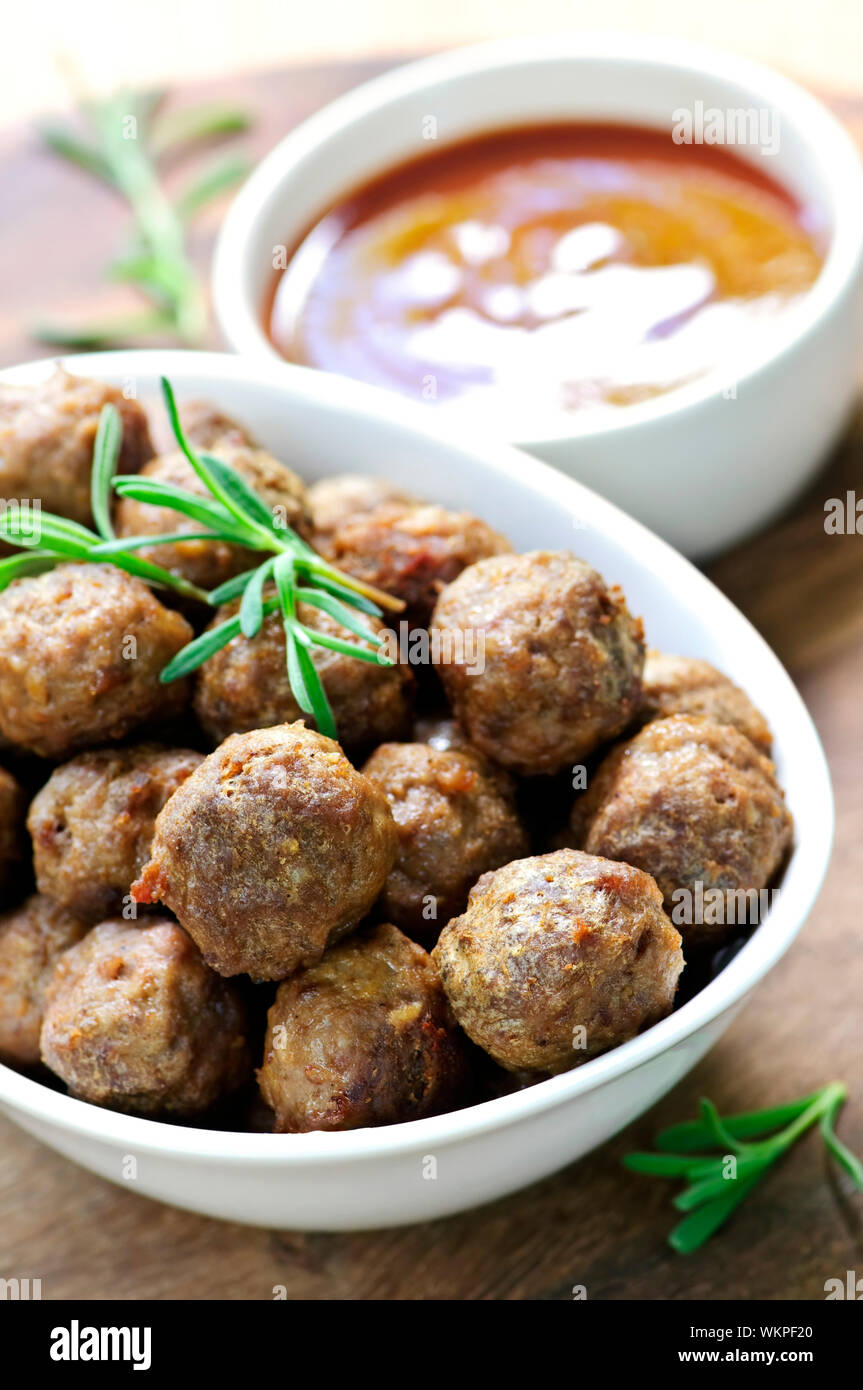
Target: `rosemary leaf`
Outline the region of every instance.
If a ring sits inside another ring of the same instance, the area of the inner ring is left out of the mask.
[[[734,1188],[735,1184],[760,1175],[770,1166],[771,1160],[766,1161],[760,1158],[740,1160],[735,1177],[726,1176],[721,1172],[716,1176],[706,1178],[693,1183],[673,1199],[674,1206],[681,1211],[690,1211],[723,1196]],[[719,1161],[724,1165],[725,1159]]]
[[[724,1117],[723,1123],[728,1133],[738,1140],[756,1139],[770,1133],[800,1116],[820,1093],[815,1093],[785,1105]],[[658,1150],[679,1153],[693,1153],[712,1147],[715,1138],[702,1121],[683,1123],[666,1129],[657,1136],[655,1143]]]
[[[248,160],[240,156],[231,155],[213,164],[182,192],[177,202],[177,213],[185,220],[189,220],[200,211],[211,201],[232,188],[247,177],[251,167]]]
[[[161,683],[168,683],[186,676],[199,667],[240,633],[240,625],[239,616],[234,616],[215,627],[209,628],[181,650],[161,672],[160,679]],[[278,605],[276,600],[270,600],[265,606],[265,610],[274,611]]]
[[[91,476],[91,508],[98,533],[107,540],[113,539],[114,533],[110,516],[110,499],[113,480],[116,473],[122,441],[122,425],[118,411],[113,404],[107,403],[101,411],[94,446]]]
[[[263,591],[265,583],[272,573],[275,561],[269,559],[253,573],[244,591],[239,613],[241,631],[247,639],[252,639],[259,633],[264,618]]]
[[[849,1174],[858,1190],[863,1189],[863,1165],[859,1160],[838,1137],[835,1131],[835,1121],[843,1103],[843,1097],[837,1097],[819,1121],[821,1134],[828,1150],[839,1164]]]
[[[32,551],[16,555],[0,560],[0,591],[4,590],[11,583],[16,579],[45,572],[55,567],[60,557],[56,554],[45,551]]]
[[[41,138],[52,152],[116,189],[116,184],[110,167],[98,149],[77,137],[72,131],[57,125],[46,123],[40,127]]]
[[[274,538],[271,527],[272,517],[261,500],[252,491],[238,473],[220,460],[210,460],[219,466],[214,470],[203,456],[198,455],[189,442],[182,427],[172,387],[165,377],[161,377],[161,385],[169,418],[176,441],[196,473],[217,501],[242,525],[272,545]],[[254,498],[255,513],[263,512],[267,518],[266,526],[256,525],[248,506],[248,497]]]
[[[258,570],[250,569],[229,579],[208,594],[208,601],[211,606],[218,607],[229,602],[242,595],[246,587]]]
[[[272,539],[274,520],[272,512],[249,485],[239,472],[228,464],[214,456],[206,453],[200,456],[205,465],[212,472],[226,496],[237,510],[237,514],[252,519],[265,529]],[[289,526],[284,526],[279,529],[287,539],[296,538],[296,534]]]
[[[8,515],[0,517],[0,539],[25,549],[39,550],[50,549],[59,557],[76,560],[86,559],[93,544],[69,536],[61,531],[55,531],[46,515],[41,513],[39,524],[39,535],[29,535],[22,524],[12,520]]]
[[[749,1194],[760,1179],[760,1174],[741,1181],[728,1193],[701,1207],[686,1217],[672,1231],[669,1237],[669,1244],[680,1254],[690,1254],[704,1244],[728,1219]]]
[[[163,507],[183,514],[219,532],[221,538],[239,545],[250,547],[259,545],[258,538],[252,530],[244,526],[230,513],[215,501],[201,497],[176,485],[138,475],[123,475],[114,481],[114,488],[118,495],[155,506]]]
[[[318,672],[303,639],[304,635],[297,624],[286,618],[286,650],[288,654],[288,666],[292,687],[295,679],[302,690],[305,698],[301,701],[294,690],[298,705],[306,713],[313,717],[318,731],[325,736],[335,739],[337,735],[335,720]]]
[[[296,593],[299,600],[327,613],[343,626],[364,640],[377,645],[382,641],[381,636],[358,619],[348,606],[331,595],[312,588],[298,587]]]
[[[172,317],[161,311],[153,310],[75,325],[68,325],[49,323],[38,323],[32,327],[33,336],[39,341],[49,345],[78,349],[105,347],[172,331],[174,325]]]
[[[182,532],[162,533],[132,537],[122,537],[94,545],[89,552],[90,557],[98,559],[106,558],[110,559],[118,555],[138,550],[193,541],[219,541],[223,538],[219,534],[211,532]],[[210,603],[210,595],[206,599]]]
[[[303,628],[311,643],[355,658],[376,665],[392,665],[389,659],[379,654],[378,650],[371,650],[332,635],[310,628]]]
[[[157,157],[172,156],[194,144],[245,132],[251,124],[247,113],[238,108],[219,104],[201,104],[196,106],[161,115],[153,125],[151,147]]]

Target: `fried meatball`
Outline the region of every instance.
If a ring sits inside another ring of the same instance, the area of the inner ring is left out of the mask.
[[[403,1122],[451,1109],[458,1102],[466,1079],[465,1052],[437,973],[428,954],[389,923],[361,931],[328,951],[321,961],[281,984],[269,1013],[263,1065],[258,1074],[263,1098],[274,1111],[276,1132],[335,1131]]]
[[[369,910],[383,886],[396,856],[396,830],[388,804],[380,790],[351,766],[338,744],[297,722],[229,737],[178,789],[157,817],[151,860],[132,890],[139,902],[161,901],[170,908],[197,943],[206,961],[225,976],[245,972],[257,979],[283,979],[300,966],[315,964],[331,941],[356,926]]]
[[[467,911],[447,924],[432,955],[457,1018],[469,1037],[509,1071],[562,1072],[629,1039],[670,1012],[683,963],[680,936],[663,911],[661,895],[652,877],[636,868],[567,849],[520,860],[482,876],[470,894]]]
[[[190,750],[169,750],[155,744],[86,752],[56,769],[30,805],[28,824],[34,847],[34,864],[38,889],[84,920],[95,923],[120,910],[132,883],[148,861],[157,813],[204,757]]]
[[[210,402],[199,400],[184,402],[179,408],[180,421],[187,439],[201,449],[216,454],[218,445],[250,446],[257,447],[254,439],[244,426],[222,412]]]
[[[239,635],[205,662],[198,675],[195,698],[196,715],[207,733],[217,742],[234,733],[290,722],[302,717],[287,675],[284,628],[279,614],[269,614],[254,640]],[[405,736],[410,725],[414,679],[409,666],[402,664],[372,664],[316,644],[310,654],[331,705],[341,745],[349,749],[367,749],[384,740]],[[327,614],[309,605],[298,604],[298,617],[303,624],[324,634],[357,644],[361,640]],[[238,602],[219,610],[213,625],[218,625],[238,611]],[[383,624],[364,616],[363,620],[371,629],[382,630]]]
[[[675,715],[649,723],[636,736],[613,751],[600,766],[586,795],[573,811],[576,830],[586,827],[583,840],[585,851],[638,866],[656,878],[672,920],[679,925],[686,944],[720,941],[736,923],[699,923],[686,920],[687,905],[695,911],[698,893],[708,890],[759,890],[767,885],[781,863],[792,839],[792,820],[775,777],[773,765],[739,729],[696,716]]]
[[[83,747],[120,738],[149,721],[177,714],[189,699],[189,682],[160,683],[160,672],[194,634],[183,616],[162,606],[143,582],[107,564],[63,564],[44,574],[15,581],[0,595],[0,731],[12,744],[58,760]]]
[[[538,552],[485,559],[467,568],[443,593],[433,614],[433,627],[440,630],[443,659],[437,669],[455,715],[476,747],[504,766],[522,775],[551,774],[588,757],[598,745],[622,731],[630,722],[640,700],[644,654],[641,621],[630,616],[619,589],[609,589],[597,571],[568,553]],[[485,645],[468,651],[468,635]]]
[[[314,525],[314,543],[318,549],[339,527],[360,515],[369,513],[380,506],[393,503],[419,505],[417,501],[385,478],[359,474],[346,474],[327,477],[312,485],[307,492]]]
[[[245,1036],[245,1010],[236,988],[209,969],[186,933],[173,921],[160,919],[143,926],[113,919],[99,924],[61,956],[47,989],[41,1036],[41,1060],[67,1084],[71,1095],[98,1105],[143,1114],[192,1115],[203,1111],[244,1083],[250,1071],[250,1059]]]
[[[82,938],[87,929],[85,924],[45,896],[31,895],[17,910],[0,915],[0,1058],[20,1065],[31,1066],[38,1064],[40,1057],[39,1041],[46,987],[61,953]]]
[[[92,521],[90,490],[93,447],[101,410],[106,403],[116,406],[124,430],[118,467],[121,472],[136,472],[153,454],[146,415],[136,400],[126,398],[120,389],[57,369],[49,379],[34,386],[0,385],[0,494],[3,498],[39,500],[44,511],[54,512],[88,526]]]
[[[218,439],[218,457],[236,469],[280,521],[307,537],[312,533],[304,485],[294,472],[264,451],[224,439]],[[227,579],[254,567],[260,558],[258,552],[219,541],[190,540],[140,549],[138,555],[207,590],[214,589]],[[115,530],[120,537],[201,532],[201,523],[182,514],[125,497],[119,500],[115,512]],[[159,455],[141,470],[142,477],[174,485],[211,500],[211,495],[181,452]]]
[[[465,748],[439,750],[424,743],[388,743],[377,748],[362,771],[386,794],[398,831],[398,853],[380,900],[382,915],[412,934],[435,934],[442,924],[464,909],[469,890],[481,874],[528,853],[529,838],[516,813],[512,786],[506,774],[495,771],[480,754]]]
[[[322,553],[344,571],[404,601],[406,607],[402,618],[412,627],[426,627],[440,591],[470,564],[484,557],[511,551],[509,542],[471,514],[449,511],[439,506],[390,503],[347,519],[329,538],[320,535],[316,541]]]
[[[4,769],[0,767],[0,890],[6,887],[22,858],[22,849],[25,808],[25,799],[23,791],[15,779]]]
[[[751,739],[762,752],[769,754],[772,743],[771,732],[764,717],[744,692],[712,665],[704,660],[648,651],[643,678],[643,699],[640,717],[645,721],[677,714],[704,716],[716,723],[732,725]]]

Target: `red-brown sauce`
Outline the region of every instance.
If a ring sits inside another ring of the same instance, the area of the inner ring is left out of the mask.
[[[290,360],[341,373],[473,416],[480,410],[496,428],[525,436],[574,410],[611,410],[661,394],[723,365],[732,367],[777,332],[777,322],[813,284],[822,263],[820,228],[783,187],[726,148],[673,142],[670,133],[625,126],[579,124],[509,129],[433,150],[383,175],[324,214],[293,249],[268,302],[265,321],[274,345]]]

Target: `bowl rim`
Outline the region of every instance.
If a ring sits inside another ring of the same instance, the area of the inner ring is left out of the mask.
[[[590,413],[573,413],[572,421],[512,438],[513,444],[530,452],[585,438],[614,441],[633,430],[685,416],[772,371],[809,342],[825,320],[863,277],[863,226],[858,215],[863,196],[863,162],[847,130],[819,99],[788,77],[756,61],[724,49],[684,39],[601,31],[485,41],[405,63],[340,95],[297,125],[260,161],[232,203],[218,233],[213,262],[212,278],[214,310],[225,338],[234,350],[288,365],[262,329],[258,304],[252,304],[243,289],[245,264],[261,218],[267,215],[298,164],[312,157],[324,158],[321,147],[376,111],[408,99],[441,82],[466,79],[479,72],[513,70],[541,63],[615,63],[671,69],[743,86],[790,121],[813,152],[836,215],[828,252],[815,283],[784,317],[781,334],[734,366],[720,364],[699,378],[645,402],[628,405],[620,418],[591,420]]]
[[[705,601],[708,613],[724,615],[783,687],[796,722],[796,755],[806,762],[810,799],[820,807],[816,830],[804,844],[796,841],[785,873],[794,893],[783,891],[764,922],[718,976],[672,1014],[633,1039],[575,1069],[522,1090],[444,1114],[398,1124],[339,1133],[273,1134],[208,1129],[127,1115],[72,1098],[0,1063],[0,1103],[54,1128],[111,1145],[125,1145],[147,1154],[177,1159],[296,1165],[351,1162],[420,1151],[437,1151],[475,1136],[528,1122],[538,1114],[562,1106],[648,1064],[738,1006],[790,946],[813,907],[829,863],[834,821],[833,797],[826,759],[811,717],[782,664],[745,616],[687,559],[651,531],[588,488],[541,461],[527,458],[510,445],[467,439],[434,423],[422,406],[385,391],[325,373],[214,352],[142,349],[46,358],[0,370],[0,383],[37,381],[59,363],[73,373],[156,384],[161,373],[169,376],[181,393],[187,380],[229,381],[243,388],[288,394],[348,417],[381,421],[466,454],[579,517],[588,517],[598,532],[622,541],[646,570],[661,564],[671,573],[675,590]]]

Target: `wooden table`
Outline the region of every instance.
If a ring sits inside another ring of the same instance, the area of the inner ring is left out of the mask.
[[[725,1109],[755,1108],[804,1093],[837,1076],[848,1082],[853,1096],[840,1125],[847,1143],[863,1154],[863,1065],[860,955],[863,948],[858,881],[863,823],[863,537],[825,534],[824,500],[863,486],[863,426],[859,424],[812,490],[784,520],[711,567],[711,576],[759,628],[796,679],[821,732],[835,779],[838,817],[836,848],[826,887],[805,933],[705,1061],[652,1112],[611,1143],[550,1180],[495,1205],[427,1226],[357,1235],[305,1235],[244,1229],[169,1209],[92,1177],[0,1120],[0,1275],[41,1276],[46,1299],[270,1299],[274,1285],[285,1285],[290,1299],[570,1299],[573,1284],[585,1284],[590,1299],[821,1299],[826,1279],[863,1266],[863,1200],[846,1198],[812,1136],[800,1146],[723,1233],[695,1257],[677,1258],[664,1243],[673,1219],[669,1186],[621,1172],[622,1153],[647,1146],[658,1127],[689,1116],[704,1093]],[[0,291],[0,362],[6,364],[40,355],[25,329],[35,316],[108,308],[118,297],[102,287],[99,272],[121,239],[123,219],[110,196],[40,152],[34,136],[18,134],[0,141],[0,178],[16,209],[15,221],[4,226]],[[261,114],[249,148],[259,154],[307,112],[376,71],[380,64],[304,68],[206,88],[206,96],[236,98]],[[863,143],[863,99],[830,99]],[[199,234],[195,252],[206,261],[216,220]]]

